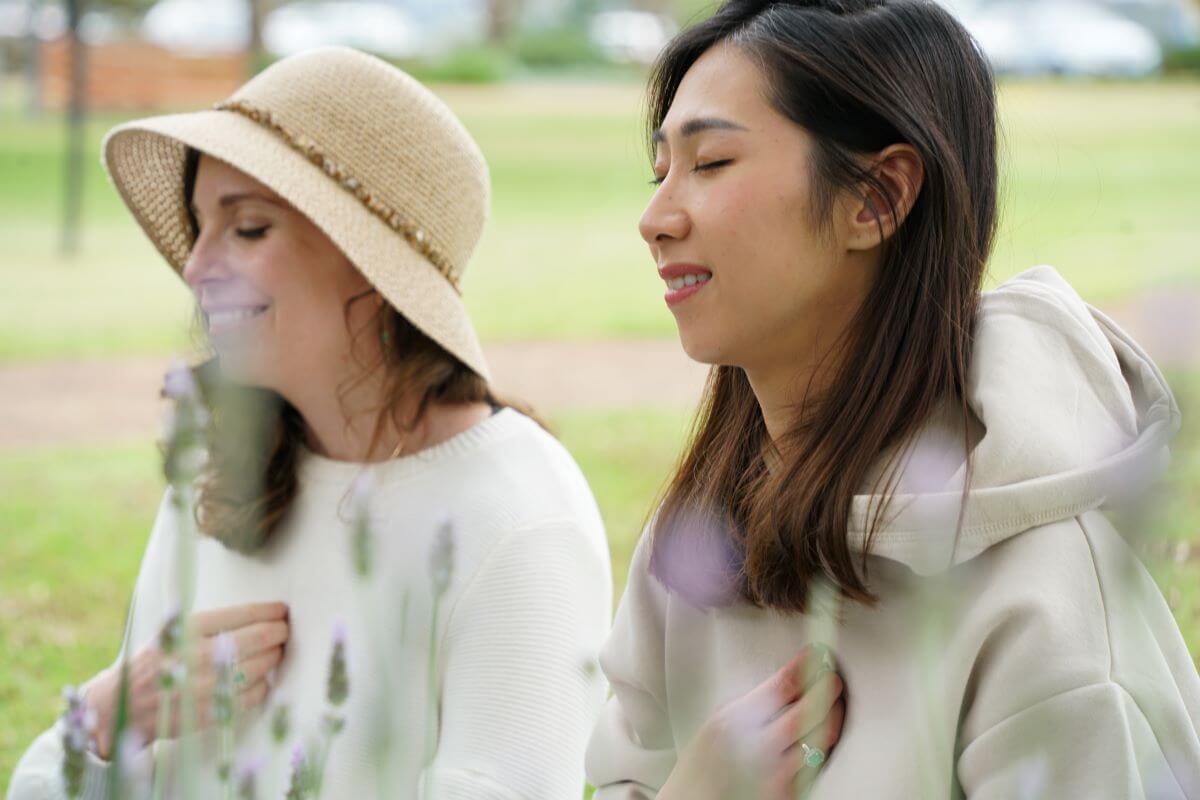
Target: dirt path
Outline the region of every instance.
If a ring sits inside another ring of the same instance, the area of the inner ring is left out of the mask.
[[[162,357],[129,357],[103,360],[46,362],[33,364],[0,366],[0,448],[94,444],[155,436],[162,412],[158,394],[169,359]],[[494,345],[485,349],[499,389],[533,404],[537,410],[551,414],[564,409],[604,409],[652,406],[686,406],[698,396],[707,369],[685,358],[676,340],[579,342],[534,342]]]
[[[95,444],[155,436],[161,415],[158,393],[167,359],[159,356],[87,361],[66,361],[0,366],[0,448]],[[707,369],[686,358],[675,339],[578,342],[531,342],[496,344],[486,349],[499,389],[532,403],[538,410],[550,414],[566,409],[619,409],[650,406],[687,407],[697,398]],[[1186,367],[1200,370],[1200,291],[1148,294],[1120,307],[1107,309],[1109,314],[1165,368]]]

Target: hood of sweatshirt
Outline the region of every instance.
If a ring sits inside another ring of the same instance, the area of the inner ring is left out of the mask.
[[[890,502],[878,519],[869,549],[872,555],[901,562],[920,574],[934,574],[971,559],[998,543],[1034,527],[1065,519],[1133,497],[1161,474],[1169,458],[1167,443],[1180,426],[1180,411],[1161,372],[1143,350],[1109,318],[1086,303],[1052,267],[1040,266],[1026,271],[981,296],[966,397],[973,416],[964,441],[960,408],[944,408],[930,418],[901,457]],[[855,498],[849,524],[851,546],[861,550],[881,498],[865,493]],[[971,443],[970,499],[963,505],[967,442]],[[961,510],[963,527],[954,541]]]

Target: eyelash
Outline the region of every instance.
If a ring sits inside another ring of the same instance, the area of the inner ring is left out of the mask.
[[[243,238],[255,240],[263,237],[270,226],[268,225],[264,225],[257,228],[251,229],[239,229],[236,231],[237,235]]]
[[[694,167],[693,172],[698,172],[714,170],[732,163],[732,159],[725,159],[702,164],[698,164]],[[654,186],[661,185],[665,179],[665,176],[661,178],[655,177],[649,183]]]

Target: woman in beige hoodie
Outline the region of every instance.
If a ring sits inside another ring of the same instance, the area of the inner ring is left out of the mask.
[[[926,0],[732,1],[670,43],[651,78],[650,116],[657,188],[639,226],[662,276],[686,353],[713,368],[693,437],[634,556],[627,588],[600,662],[614,692],[589,745],[587,769],[598,800],[808,796],[852,800],[1200,798],[1200,679],[1172,616],[1151,578],[1104,512],[1131,497],[1162,468],[1180,413],[1163,377],[1142,350],[1047,266],[1030,270],[989,293],[979,293],[994,234],[997,185],[995,98],[992,75],[976,44],[950,14]],[[836,671],[813,681],[813,642],[831,647]]]

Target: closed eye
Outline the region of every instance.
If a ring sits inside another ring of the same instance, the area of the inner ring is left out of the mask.
[[[705,172],[715,170],[728,165],[732,163],[733,159],[725,159],[696,165],[692,172]],[[650,181],[650,185],[660,185],[666,180],[666,175],[659,177],[657,176]]]
[[[264,225],[257,228],[251,229],[237,229],[236,233],[240,237],[248,239],[261,239],[270,226],[268,225]]]

